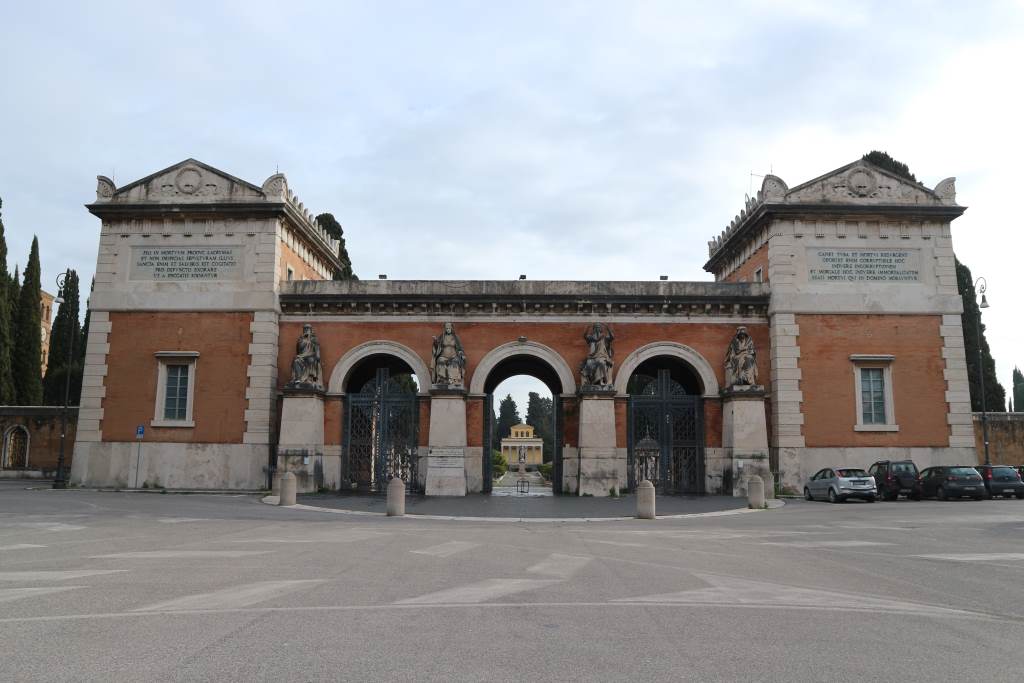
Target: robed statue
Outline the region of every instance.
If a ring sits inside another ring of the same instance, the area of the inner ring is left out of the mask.
[[[322,370],[320,354],[320,346],[311,324],[305,324],[296,345],[296,355],[292,363],[291,378],[286,386],[293,388],[311,388],[323,390]]]
[[[739,326],[729,346],[725,361],[725,385],[727,389],[738,386],[756,386],[758,382],[758,373],[756,361],[756,352],[753,341],[745,326]]]
[[[588,355],[580,367],[582,389],[592,389],[607,390],[612,388],[613,349],[612,345],[614,335],[610,327],[603,323],[595,323],[584,332],[584,338],[588,345]]]
[[[464,375],[466,359],[461,342],[454,331],[452,322],[445,322],[441,335],[433,337],[431,368],[432,385],[438,387],[462,388],[464,384]]]

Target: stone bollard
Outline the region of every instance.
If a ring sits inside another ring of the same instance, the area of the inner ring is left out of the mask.
[[[286,472],[281,476],[280,483],[279,506],[291,506],[296,504],[297,482],[295,475],[291,472]]]
[[[764,509],[766,506],[764,488],[764,480],[759,476],[753,475],[748,478],[746,482],[748,498],[748,507],[752,509]]]
[[[405,482],[400,478],[396,477],[390,480],[387,489],[387,516],[404,516],[405,512]]]
[[[769,470],[761,474],[764,483],[765,499],[767,500],[775,499],[775,480],[773,475]]]
[[[640,519],[655,519],[655,489],[652,483],[648,480],[644,479],[638,484],[636,493],[637,507],[636,517]]]

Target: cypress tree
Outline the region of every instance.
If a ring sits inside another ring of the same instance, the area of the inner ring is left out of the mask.
[[[981,314],[974,287],[974,281],[968,267],[955,258],[958,288],[963,303],[962,324],[964,336],[966,360],[972,407],[973,411],[978,412],[982,411],[982,399],[978,363],[978,350],[980,345],[985,388],[985,407],[990,412],[1002,412],[1005,408],[1006,393],[996,377],[995,363],[985,336],[985,326],[981,321]]]
[[[14,325],[16,318],[19,303],[20,293],[20,278],[18,265],[15,264],[14,274],[9,284],[9,288],[7,294],[10,314],[12,334],[13,336]]]
[[[553,432],[552,428],[553,418],[553,402],[551,398],[542,397],[536,392],[529,392],[527,411],[525,423],[534,427],[536,436],[542,439],[543,445],[543,462],[550,462],[553,458]]]
[[[499,444],[501,439],[508,437],[512,426],[521,423],[521,420],[515,400],[508,394],[500,403],[498,417],[496,423],[495,445]]]
[[[907,164],[896,160],[887,153],[883,151],[879,151],[875,150],[863,155],[862,159],[874,165],[891,172],[899,176],[917,183],[915,175],[910,170]]]
[[[10,279],[7,269],[7,249],[2,216],[0,216],[0,405],[12,405],[16,403],[16,396],[13,379],[11,357],[13,345],[13,330],[12,311],[9,300],[9,292],[11,288]],[[0,209],[2,209],[2,200],[0,200]]]
[[[84,361],[87,350],[87,344],[89,332],[90,320],[90,307],[91,295],[95,286],[95,277],[93,277],[90,288],[90,295],[87,299],[86,304],[86,310],[81,333],[81,342],[78,346],[78,353],[79,361],[84,369]]]
[[[20,290],[14,328],[15,344],[12,358],[13,374],[17,400],[20,405],[40,405],[42,401],[42,376],[41,357],[40,264],[39,260],[38,239],[34,236],[29,258]]]
[[[347,252],[343,229],[340,224],[331,213],[323,213],[316,216],[316,220],[319,225],[326,230],[331,237],[339,241],[338,252],[338,256],[342,263],[342,268],[334,274],[333,280],[357,280],[358,278],[353,274],[351,260]]]
[[[1017,412],[1024,412],[1024,376],[1019,368],[1015,367],[1012,374],[1013,384],[1013,397],[1012,402]],[[1011,412],[1015,409],[1011,408]]]
[[[81,331],[78,318],[79,306],[79,280],[76,271],[71,271],[62,291],[64,301],[60,305],[52,328],[49,361],[43,383],[43,402],[47,405],[63,405],[66,379],[70,371],[71,377],[69,396],[69,405],[77,405],[81,389],[82,373],[79,350],[81,343]],[[69,344],[72,363],[68,365]]]

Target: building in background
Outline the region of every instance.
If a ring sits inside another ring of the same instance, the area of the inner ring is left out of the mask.
[[[501,440],[500,452],[505,457],[510,469],[514,470],[518,465],[520,451],[525,455],[525,464],[529,469],[534,469],[543,463],[543,439],[534,436],[534,426],[521,423],[511,427],[510,436]]]
[[[41,327],[41,368],[44,375],[46,371],[48,363],[50,344],[50,338],[52,329],[53,311],[52,309],[55,296],[45,291],[41,291],[40,307]]]

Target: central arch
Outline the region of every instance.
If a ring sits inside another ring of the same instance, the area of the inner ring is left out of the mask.
[[[627,389],[630,378],[641,364],[650,359],[661,356],[665,356],[677,358],[690,365],[698,374],[702,385],[702,395],[706,398],[718,398],[720,390],[718,380],[712,367],[702,355],[690,347],[682,344],[671,342],[655,342],[641,347],[629,354],[623,361],[618,370],[614,384],[617,395],[623,397],[629,395]]]
[[[504,344],[493,349],[484,356],[474,371],[470,384],[469,390],[471,394],[485,394],[488,376],[501,363],[516,356],[529,356],[545,362],[556,374],[558,378],[562,395],[576,395],[576,385],[573,371],[561,355],[546,345],[532,341],[515,341]]]
[[[412,370],[415,375],[420,395],[427,395],[430,387],[430,373],[426,365],[415,351],[399,343],[385,340],[374,340],[359,345],[351,349],[341,357],[332,370],[328,384],[328,392],[334,394],[341,394],[349,390],[347,383],[354,368],[364,360],[372,356],[393,356],[405,362]]]

